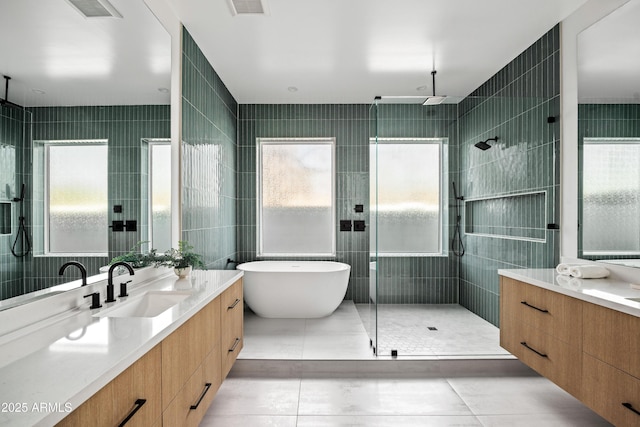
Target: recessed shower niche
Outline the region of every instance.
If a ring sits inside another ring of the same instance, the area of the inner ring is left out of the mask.
[[[469,199],[465,201],[465,234],[509,239],[537,241],[542,242],[546,241],[547,207],[547,191],[538,191],[482,198]]]
[[[11,234],[11,202],[0,202],[0,235],[7,235]]]

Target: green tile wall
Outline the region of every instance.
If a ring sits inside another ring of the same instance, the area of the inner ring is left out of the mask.
[[[368,105],[328,104],[321,105],[295,104],[279,104],[275,105],[240,105],[240,117],[238,135],[238,231],[237,235],[239,260],[244,261],[256,260],[256,137],[336,137],[336,164],[337,180],[336,209],[337,219],[362,219],[369,223],[369,127]],[[339,232],[336,228],[337,238],[337,261],[351,265],[351,276],[346,298],[359,302],[367,302],[369,295],[368,267],[369,263],[369,237],[367,232]],[[363,213],[354,213],[354,204],[362,204],[366,207]]]
[[[378,303],[409,304],[435,304],[458,303],[458,259],[452,254],[442,257],[383,257],[378,259],[377,269]],[[457,170],[458,125],[457,121],[458,109],[456,104],[443,104],[436,106],[430,106],[402,104],[382,104],[377,106],[377,135],[382,138],[404,137],[427,138],[446,138],[448,142],[449,176],[444,179],[450,189],[450,183],[455,177],[452,173]],[[455,216],[453,191],[449,190],[449,222],[448,239],[444,243],[445,248],[450,246]]]
[[[183,34],[182,79],[182,237],[195,247],[195,251],[203,255],[206,266],[213,269],[222,269],[233,266],[227,264],[227,259],[236,260],[236,161],[237,103],[185,28]]]
[[[139,225],[137,232],[109,232],[109,257],[42,257],[43,250],[42,235],[44,225],[42,213],[43,194],[36,192],[25,206],[28,216],[27,220],[34,244],[35,257],[29,257],[30,264],[25,272],[25,289],[29,291],[45,288],[75,277],[73,272],[65,273],[64,279],[58,276],[58,267],[69,259],[78,260],[86,266],[89,274],[96,274],[99,267],[107,264],[110,258],[126,252],[140,240],[146,238],[142,227],[148,222],[141,207],[148,196],[144,182],[146,172],[143,166],[144,146],[141,142],[143,138],[170,138],[170,105],[128,105],[124,106],[94,106],[40,107],[28,109],[33,114],[32,135],[33,140],[96,139],[108,139],[108,155],[109,207],[118,204],[123,205],[123,213],[114,213],[110,207],[108,220],[137,220]],[[36,161],[42,154],[42,149],[26,147],[26,155]],[[27,181],[27,187],[32,190],[34,181],[33,173],[43,173],[39,171],[30,171]],[[32,200],[34,204],[34,210],[32,215]]]
[[[582,223],[582,182],[583,160],[582,151],[584,138],[591,138],[598,137],[609,138],[640,137],[640,104],[579,104],[578,109],[579,173],[579,201],[579,223]],[[578,257],[588,259],[611,259],[638,258],[634,255],[625,256],[621,255],[603,255],[591,256],[583,254],[582,233],[578,235]]]
[[[20,187],[22,181],[21,172],[23,139],[24,111],[0,105],[0,202],[10,202],[11,208],[11,234],[0,235],[0,299],[5,299],[23,293],[23,259],[14,257],[11,252],[11,248],[16,236],[19,212],[19,204],[12,201]]]
[[[560,50],[559,26],[556,26],[486,82],[459,104],[459,127],[460,135],[458,180],[462,183],[460,193],[467,199],[490,197],[537,191],[547,191],[546,215],[549,222],[558,223],[559,171]],[[545,230],[545,243],[468,235],[464,236],[467,251],[461,259],[460,272],[460,304],[496,325],[499,321],[499,288],[497,270],[501,268],[551,268],[558,262],[559,248],[559,232],[551,230]],[[508,218],[514,215],[543,215],[541,204],[533,200],[530,204],[520,203],[494,209],[491,214],[495,223],[508,223]],[[482,151],[474,147],[475,143],[497,135],[499,139],[490,150]],[[554,117],[556,122],[548,123],[547,117]]]

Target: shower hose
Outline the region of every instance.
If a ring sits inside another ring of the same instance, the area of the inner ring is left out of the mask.
[[[29,254],[31,248],[31,244],[26,228],[25,223],[25,219],[23,209],[23,205],[25,194],[25,184],[22,185],[21,197],[12,199],[16,202],[20,202],[21,205],[20,210],[19,225],[15,240],[11,248],[11,251],[14,256],[19,258],[24,257]],[[15,250],[19,239],[21,243],[20,247],[22,251],[18,252]]]
[[[465,252],[465,248],[461,238],[460,229],[461,216],[459,210],[458,201],[465,199],[461,196],[458,196],[455,184],[453,181],[453,186],[455,202],[455,211],[456,219],[451,246],[452,251],[455,255],[459,257],[463,256]]]

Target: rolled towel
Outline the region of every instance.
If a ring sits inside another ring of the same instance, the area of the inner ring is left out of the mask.
[[[570,269],[573,267],[583,265],[585,264],[575,264],[565,263],[561,263],[557,265],[556,270],[558,274],[565,275],[567,276],[570,275]]]
[[[610,273],[609,270],[604,267],[596,265],[581,265],[577,266],[571,267],[569,271],[571,276],[578,278],[588,279],[593,278],[603,278],[608,277]]]

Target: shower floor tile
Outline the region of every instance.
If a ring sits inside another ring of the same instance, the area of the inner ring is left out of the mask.
[[[511,356],[508,352],[499,346],[499,329],[460,305],[448,304],[379,304],[377,310],[377,323],[378,327],[377,350],[379,356],[390,356],[392,350],[397,350],[399,356]],[[365,304],[356,305],[367,330],[369,328],[370,308]]]

